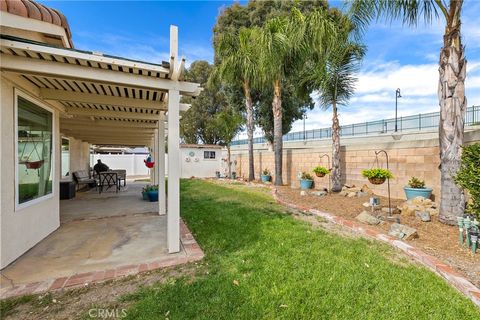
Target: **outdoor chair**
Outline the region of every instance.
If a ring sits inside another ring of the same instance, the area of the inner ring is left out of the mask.
[[[114,172],[118,173],[117,174],[117,177],[119,185],[119,188],[123,180],[123,185],[125,188],[126,184],[126,170],[124,169],[114,169],[109,171]]]
[[[113,171],[104,171],[106,172],[101,172],[98,174],[99,184],[98,182],[99,190],[99,194],[100,192],[101,194],[104,189],[104,187],[106,187],[105,191],[112,187],[115,187],[115,192],[116,190],[117,194],[120,188],[120,185],[118,177],[118,173]]]
[[[77,187],[77,191],[79,190],[81,185],[85,185],[97,187],[97,183],[96,179],[90,178],[89,174],[88,174],[87,170],[80,170],[73,172],[73,178],[76,183]]]

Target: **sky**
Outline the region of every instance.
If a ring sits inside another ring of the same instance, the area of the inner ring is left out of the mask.
[[[196,60],[213,61],[212,30],[217,17],[223,8],[232,4],[232,1],[39,1],[60,11],[68,18],[75,48],[158,63],[168,61],[169,41],[169,25],[177,25],[179,29],[179,53],[187,58],[187,65]],[[415,28],[404,26],[397,22],[379,22],[371,24],[365,36],[364,42],[368,50],[359,73],[355,93],[347,106],[340,107],[339,116],[342,125],[395,117],[395,90],[400,87],[402,96],[398,101],[398,115],[401,116],[438,111],[437,87],[438,79],[438,63],[439,51],[442,45],[443,20],[439,19],[428,25],[422,24]],[[466,93],[468,106],[480,105],[480,17],[480,0],[465,0],[462,19],[463,42],[466,48],[467,68]],[[307,130],[331,126],[331,111],[316,107],[308,112],[305,126]],[[303,131],[303,120],[294,123],[292,131]],[[342,3],[338,1],[330,1],[331,5],[341,7]],[[261,131],[257,130],[255,136],[262,135]],[[244,138],[245,132],[239,135]]]

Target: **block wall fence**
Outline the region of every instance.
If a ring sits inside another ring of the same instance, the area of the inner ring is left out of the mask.
[[[370,184],[367,179],[362,177],[361,170],[374,167],[376,159],[375,151],[384,150],[389,154],[389,167],[396,178],[390,180],[391,197],[400,199],[405,198],[403,188],[412,176],[425,180],[427,186],[433,188],[433,197],[438,198],[440,190],[439,151],[438,132],[411,132],[393,136],[391,134],[376,136],[341,138],[341,153],[342,183],[360,186],[366,184],[378,195],[387,196],[387,182],[379,186]],[[319,165],[327,167],[328,163],[327,157],[319,158],[326,153],[331,157],[331,139],[305,141],[285,142],[283,153],[283,183],[295,188],[299,187],[298,174],[304,171],[311,173],[313,168]],[[260,179],[261,172],[266,168],[274,174],[274,152],[265,144],[255,144],[254,148],[255,162],[255,178]],[[248,179],[248,152],[245,145],[232,147],[232,152],[237,162],[236,166],[237,176]],[[465,132],[465,145],[480,142],[480,126],[468,128]],[[328,175],[322,178],[315,177],[315,189],[320,189],[328,186]],[[378,157],[380,167],[386,168],[386,158],[382,152]]]

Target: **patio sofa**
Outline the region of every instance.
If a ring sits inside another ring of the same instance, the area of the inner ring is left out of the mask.
[[[77,189],[78,191],[81,185],[85,185],[97,187],[97,183],[96,179],[90,178],[89,174],[87,170],[79,170],[73,172],[73,178],[77,185]]]

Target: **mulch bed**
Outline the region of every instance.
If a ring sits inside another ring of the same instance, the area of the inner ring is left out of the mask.
[[[480,287],[480,250],[476,255],[472,255],[471,251],[459,246],[458,241],[458,227],[445,225],[438,221],[438,217],[432,216],[432,222],[422,222],[419,218],[408,216],[400,216],[401,223],[412,227],[416,229],[419,237],[405,242],[419,249],[444,261],[466,276],[476,286]],[[308,194],[301,197],[300,190],[285,186],[286,187],[277,187],[278,196],[285,201],[311,209],[315,209],[354,220],[357,215],[364,210],[370,213],[370,209],[365,208],[362,204],[369,201],[369,196],[348,198],[337,194],[331,194],[321,197]],[[389,231],[392,222],[387,221],[377,226],[370,226],[386,233]],[[392,207],[402,204],[405,200],[395,199],[391,199]],[[379,197],[382,206],[388,207],[388,199],[384,197]]]

